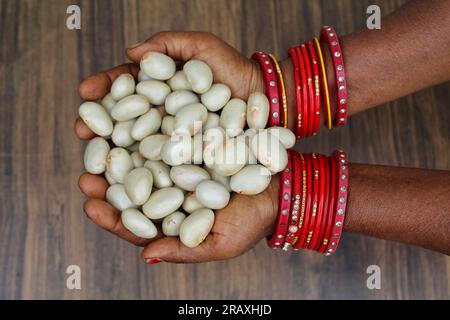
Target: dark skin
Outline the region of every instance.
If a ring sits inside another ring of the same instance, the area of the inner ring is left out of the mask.
[[[382,29],[377,31],[364,30],[341,38],[348,77],[349,99],[349,114],[351,115],[422,89],[450,80],[450,43],[445,31],[450,29],[450,2],[443,0],[428,1],[414,1],[382,21]],[[393,240],[420,246],[450,255],[450,172],[368,165],[349,164],[350,180],[349,200],[344,230],[389,240]],[[84,209],[89,218],[99,226],[136,245],[145,246],[141,257],[148,263],[163,261],[181,263],[201,262],[231,258],[246,252],[261,240],[272,233],[278,208],[279,176],[274,176],[270,185],[263,193],[252,197],[234,194],[228,206],[216,212],[216,220],[211,233],[199,247],[191,249],[182,245],[178,239],[173,237],[148,240],[136,237],[123,227],[119,212],[105,201],[105,193],[108,185],[103,177],[84,173],[79,180],[80,189],[88,197]],[[251,92],[264,90],[263,78],[257,65],[220,39],[209,33],[191,32],[162,32],[127,50],[127,55],[132,62],[87,78],[80,86],[79,91],[82,100],[98,100],[108,92],[112,82],[119,74],[129,72],[136,76],[140,59],[146,51],[158,51],[169,55],[180,62],[198,58],[209,64],[213,70],[215,81],[226,84],[231,88],[233,96],[246,99]],[[295,98],[293,89],[292,62],[288,58],[281,63],[287,86],[289,108],[295,108]],[[75,131],[79,138],[84,140],[91,139],[94,135],[78,118],[75,124]],[[329,56],[325,55],[327,66],[331,66]],[[330,68],[327,74],[334,74]]]

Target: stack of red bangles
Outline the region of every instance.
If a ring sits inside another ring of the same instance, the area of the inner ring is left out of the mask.
[[[279,208],[275,231],[268,241],[269,246],[275,249],[310,249],[329,255],[335,252],[342,234],[348,195],[348,167],[346,153],[336,150],[331,157],[315,154],[299,154],[293,151],[288,151],[289,160],[285,169],[281,174]],[[314,38],[288,50],[288,54],[291,58],[294,70],[296,109],[295,133],[298,139],[316,135],[320,127],[321,114],[323,114],[326,127],[330,128],[344,125],[347,120],[348,93],[343,56],[338,36],[333,28],[324,25],[320,32],[320,39]],[[266,92],[270,106],[269,127],[280,126],[287,128],[289,118],[285,82],[279,63],[273,55],[262,52],[255,52],[251,57],[258,62],[263,74]],[[331,89],[324,56],[325,50],[328,50],[334,70],[335,87]],[[330,93],[332,89],[336,90],[337,102],[330,101]]]
[[[316,135],[319,129],[321,114],[323,110],[325,124],[330,130],[333,126],[341,126],[346,123],[347,117],[348,94],[343,56],[338,36],[333,28],[326,26],[321,29],[320,36],[320,41],[316,38],[309,40],[298,46],[290,48],[288,52],[294,67],[294,76],[296,95],[296,124],[295,133],[297,138],[301,138]],[[277,60],[273,55],[262,52],[255,52],[251,57],[259,63],[264,76],[266,91],[270,105],[269,126],[288,126],[288,110],[285,85],[282,72]],[[330,100],[330,86],[328,81],[329,77],[325,64],[324,53],[325,47],[328,48],[333,65],[337,101],[333,104]]]
[[[267,242],[271,248],[288,250],[289,246],[295,250],[302,249],[311,249],[329,255],[335,252],[342,234],[348,196],[348,166],[346,154],[338,149],[329,157],[317,154],[299,154],[289,149],[288,154],[289,159],[287,166],[281,174],[280,181],[280,193],[279,210],[274,233]]]

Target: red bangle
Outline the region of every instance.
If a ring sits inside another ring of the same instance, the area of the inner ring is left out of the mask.
[[[342,51],[339,41],[339,39],[334,29],[325,25],[321,30],[320,34],[320,38],[321,42],[327,43],[331,55],[331,59],[333,64],[335,76],[337,97],[336,114],[334,122],[335,126],[341,126],[346,124],[348,113],[348,93],[344,63]]]
[[[300,157],[298,153],[292,151],[291,155],[292,169],[293,178],[292,193],[291,212],[285,244],[283,249],[286,250],[293,245],[296,234],[298,230],[298,223],[300,207],[301,189],[301,168]]]
[[[321,220],[320,218],[321,223],[320,227],[318,231],[317,237],[314,248],[315,251],[319,251],[324,239],[327,224],[328,212],[328,205],[330,189],[331,182],[330,184],[331,175],[329,165],[328,158],[324,156],[321,156],[320,159],[322,163],[323,171],[322,177],[324,178],[324,182],[323,189],[324,191],[323,196],[323,200],[319,208],[321,211]]]
[[[320,124],[321,113],[321,97],[319,81],[319,70],[317,58],[315,51],[313,42],[308,40],[307,46],[311,60],[312,69],[313,73],[312,75],[313,79],[314,97],[314,122],[313,128],[312,135],[316,135],[318,132]]]
[[[289,48],[288,54],[291,58],[293,64],[294,70],[295,91],[296,95],[297,114],[296,118],[295,133],[299,140],[302,136],[301,129],[302,131],[302,95],[300,75],[300,71],[299,60],[297,56],[296,50],[293,48]]]
[[[311,215],[312,205],[312,196],[313,178],[312,163],[311,154],[306,154],[305,157],[306,181],[306,203],[305,207],[303,223],[299,237],[298,241],[295,245],[295,248],[305,248],[305,245],[308,233],[308,229]]]
[[[263,52],[255,52],[251,58],[259,63],[260,67],[262,71],[265,82],[266,88],[266,94],[269,100],[270,108],[269,126],[280,126],[280,103],[279,90],[276,75],[276,69],[271,60],[268,54]]]
[[[348,166],[346,154],[343,151],[339,150],[333,153],[333,157],[335,161],[337,168],[338,177],[337,178],[338,183],[337,188],[337,196],[335,208],[334,219],[332,226],[332,232],[326,249],[324,254],[329,255],[334,254],[337,248],[343,231],[343,227],[345,218],[346,208],[348,196]]]
[[[331,235],[333,223],[334,215],[334,210],[336,195],[336,187],[337,183],[336,179],[337,177],[336,166],[334,165],[334,161],[332,157],[327,159],[327,160],[330,171],[330,180],[329,178],[330,184],[328,202],[328,207],[326,208],[327,214],[326,226],[322,242],[319,248],[318,252],[324,253],[326,249]]]
[[[279,104],[280,106],[280,126],[283,127],[287,127],[287,108],[288,108],[287,104],[287,100],[284,82],[281,69],[279,63],[274,55],[270,54],[268,55],[271,59],[274,66],[275,66],[278,91],[279,100],[281,100]]]
[[[288,151],[288,162],[286,167],[281,173],[279,201],[279,209],[277,217],[275,231],[271,238],[268,238],[268,244],[272,249],[277,249],[281,248],[284,242],[289,221],[289,215],[291,199],[293,174],[292,176],[292,160],[291,153],[292,152]]]
[[[301,44],[300,47],[305,65],[306,74],[307,94],[307,101],[308,119],[308,123],[307,136],[313,136],[314,116],[315,110],[314,101],[315,103],[312,75],[312,71],[310,62],[310,58],[305,44]]]
[[[300,79],[302,98],[302,125],[301,132],[302,137],[307,137],[308,133],[308,124],[309,120],[308,115],[309,110],[308,109],[308,98],[307,81],[305,64],[302,53],[300,47],[295,48],[297,55],[298,60],[300,68]]]
[[[318,201],[320,190],[320,178],[321,173],[319,169],[318,157],[314,153],[311,155],[312,173],[313,180],[312,189],[312,203],[310,219],[309,225],[307,231],[307,237],[305,245],[305,248],[311,249],[311,241],[314,234],[314,231],[317,224],[318,212]]]
[[[307,181],[307,175],[305,158],[303,154],[299,154],[300,159],[299,160],[299,174],[295,176],[299,181],[301,186],[299,207],[300,213],[298,223],[298,228],[295,234],[294,240],[292,246],[296,250],[300,250],[297,244],[302,231],[304,227],[304,223],[306,203]]]
[[[317,162],[318,166],[319,178],[318,184],[319,186],[318,190],[319,190],[318,196],[317,209],[316,221],[310,244],[307,248],[314,250],[316,247],[317,242],[321,235],[321,231],[324,225],[323,220],[324,204],[327,193],[326,186],[326,179],[328,178],[326,174],[325,163],[324,159],[325,157],[321,155],[317,155]]]

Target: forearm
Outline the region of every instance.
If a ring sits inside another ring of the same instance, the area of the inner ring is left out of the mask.
[[[353,164],[349,167],[350,173],[350,187],[348,205],[348,210],[344,226],[346,231],[368,235],[389,240],[394,240],[427,248],[444,253],[450,254],[450,172],[444,171]]]
[[[413,1],[382,21],[381,30],[372,30],[364,29],[360,31],[340,38],[346,69],[349,95],[348,102],[349,114],[351,115],[431,86],[450,80],[450,42],[447,34],[450,29],[450,2],[445,0],[435,0],[431,1]],[[296,102],[294,87],[292,60],[288,58],[282,62],[283,73],[286,79],[288,103],[290,114],[295,114]],[[328,50],[324,50],[327,69],[330,76],[334,73]],[[334,78],[329,76],[331,101],[335,101]],[[290,117],[290,129],[294,128],[294,118]]]
[[[349,194],[347,210],[344,228],[346,232],[358,233],[388,240],[392,240],[423,247],[450,255],[450,172],[443,171],[392,167],[372,165],[349,164]],[[278,205],[279,179],[275,178],[271,188],[273,207],[273,224],[278,211]],[[274,229],[270,229],[267,234],[272,234]]]

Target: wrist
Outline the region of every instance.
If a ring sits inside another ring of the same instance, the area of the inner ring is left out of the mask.
[[[262,72],[259,66],[256,61],[252,60],[250,60],[251,64],[250,75],[248,94],[249,95],[254,92],[261,92],[266,94],[264,77]]]

